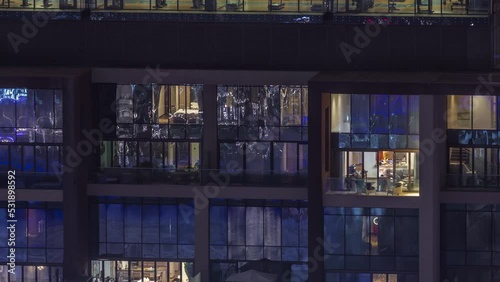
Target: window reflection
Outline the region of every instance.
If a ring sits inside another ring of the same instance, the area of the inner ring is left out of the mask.
[[[99,243],[106,245],[104,252],[106,254],[124,255],[129,258],[137,258],[141,257],[150,258],[168,258],[175,259],[180,258],[191,259],[194,255],[193,251],[194,239],[194,215],[186,214],[193,208],[189,203],[177,204],[138,204],[103,203],[99,204],[99,218],[100,222],[99,229]]]
[[[448,129],[478,129],[493,130],[497,129],[497,113],[496,96],[486,96],[448,95]]]
[[[192,281],[193,275],[193,266],[192,262],[180,262],[158,261],[134,261],[94,260],[92,263],[92,276],[98,280],[96,281],[108,281],[108,279],[119,282],[127,282],[131,281],[136,282],[157,281],[162,282],[187,282]]]
[[[157,142],[113,141],[103,141],[101,144],[101,167],[125,167],[132,168],[136,167],[147,168],[166,168],[170,170],[181,170],[189,168],[199,169],[200,165],[200,152],[201,144],[198,142]]]
[[[186,138],[201,139],[201,125],[203,124],[202,85],[179,85],[133,84],[131,85],[118,85],[116,95],[116,107],[117,136],[120,138],[155,138],[159,139],[172,138]]]
[[[16,211],[16,260],[23,263],[26,266],[31,266],[35,263],[44,264],[60,264],[63,260],[63,247],[62,243],[63,235],[63,213],[61,209],[56,207],[47,207],[45,203],[36,202],[28,205],[24,202],[19,202]],[[0,233],[0,238],[5,238],[5,242],[0,244],[0,250],[7,247],[7,222],[0,222],[0,230],[6,230]],[[0,208],[0,216],[7,217],[7,209],[5,203],[5,208]],[[32,275],[35,271],[32,267],[24,269]]]
[[[403,264],[407,271],[418,271],[418,245],[418,218],[416,210],[404,209],[358,208],[325,208],[325,230],[325,252],[328,258],[325,264],[326,270],[342,270],[357,269],[367,271],[380,269],[393,270],[399,270]],[[403,257],[408,261],[399,261]],[[383,279],[381,275],[374,278]],[[390,276],[384,276],[386,280]]]
[[[63,123],[62,106],[62,91],[57,90],[41,89],[36,90],[21,88],[10,89],[0,88],[0,142],[4,143],[0,148],[0,168],[9,169],[14,169],[18,172],[19,188],[35,188],[41,185],[35,182],[43,182],[46,187],[58,189],[57,180],[55,173],[60,171],[61,158],[60,145],[62,141],[62,127]]]
[[[418,195],[419,185],[418,152],[406,151],[387,151],[342,151],[336,152],[335,161],[338,164],[333,168],[332,175],[334,180],[338,179],[339,181],[331,183],[329,187],[331,193],[348,193],[363,194],[390,195]]]
[[[239,206],[213,205],[210,208],[210,253],[211,259],[227,260],[250,261],[265,259],[276,261],[307,261],[307,207],[300,207],[300,203],[286,204],[278,202],[273,206]]]
[[[284,184],[295,185],[304,185],[307,179],[308,159],[308,148],[307,144],[296,143],[292,142],[237,142],[233,143],[219,143],[220,159],[219,168],[232,173],[231,181],[235,183],[243,181],[246,183],[263,183],[267,184],[270,179],[276,185]]]
[[[303,128],[307,127],[307,88],[298,86],[264,86],[260,87],[238,86],[218,86],[217,95],[218,136],[219,140],[266,140],[271,141],[275,140],[292,141],[296,141],[307,140],[307,131]]]

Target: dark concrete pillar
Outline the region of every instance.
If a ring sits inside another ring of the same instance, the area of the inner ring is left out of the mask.
[[[204,85],[203,88],[202,100],[203,104],[203,115],[204,123],[203,127],[202,162],[202,169],[217,169],[218,167],[217,133],[217,85]]]
[[[199,273],[201,274],[201,282],[209,282],[210,267],[209,246],[209,237],[208,235],[210,231],[209,226],[209,206],[205,205],[201,207],[197,206],[197,201],[195,201],[195,208],[197,212],[195,214],[195,259],[194,263],[195,271],[195,275]]]
[[[203,90],[203,114],[204,122],[202,146],[202,171],[203,184],[214,181],[210,179],[210,173],[218,167],[217,146],[217,85],[204,85]],[[209,206],[206,201],[201,201],[195,200],[195,264],[195,274],[201,273],[201,282],[209,282],[210,267],[209,244]]]
[[[326,150],[330,135],[329,130],[325,131],[329,125],[329,107],[324,102],[326,95],[322,95],[320,88],[313,84],[309,84],[308,111],[309,115],[308,119],[309,159],[308,182],[308,213],[309,217],[308,224],[308,242],[309,246],[308,251],[309,256],[308,261],[309,281],[324,281],[324,246],[323,241],[324,233],[323,190],[323,179],[326,174],[325,172],[328,168],[329,158],[329,154]]]
[[[89,248],[88,241],[88,206],[86,189],[88,175],[86,161],[91,154],[82,142],[82,129],[89,128],[90,119],[88,115],[91,113],[90,108],[90,74],[87,73],[78,77],[66,79],[64,88],[63,99],[64,113],[63,130],[63,154],[64,174],[63,178],[64,222],[64,260],[63,269],[65,281],[77,281],[78,277],[87,276],[88,266],[88,252]]]
[[[420,166],[420,198],[419,221],[419,281],[423,282],[434,281],[440,281],[440,189],[444,186],[446,175],[446,142],[445,138],[446,130],[445,118],[446,108],[446,96],[441,96],[421,95],[420,98]]]

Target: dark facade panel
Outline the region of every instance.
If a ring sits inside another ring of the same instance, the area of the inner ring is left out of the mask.
[[[259,66],[271,66],[271,44],[270,40],[272,32],[271,29],[264,25],[259,26],[242,26],[243,38],[243,52],[244,59],[243,64],[248,66],[251,68],[256,68]]]
[[[416,44],[416,32],[408,32],[405,27],[393,27],[388,31],[389,35],[390,44],[389,51],[389,56],[390,68],[401,69],[415,69],[417,62],[416,56],[418,51]]]
[[[7,41],[0,46],[5,51],[0,53],[0,60],[6,65],[44,65],[102,67],[142,67],[146,65],[160,65],[167,68],[254,69],[321,70],[361,70],[384,69],[447,70],[489,70],[491,66],[491,27],[481,26],[406,26],[348,25],[263,24],[227,23],[214,24],[192,23],[53,21],[39,28],[34,36],[25,36],[22,31],[26,28],[23,21],[4,22],[1,28],[7,33],[12,32],[25,39],[15,47]],[[350,60],[343,54],[350,54]]]

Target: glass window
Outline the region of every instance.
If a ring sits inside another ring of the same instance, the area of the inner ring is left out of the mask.
[[[245,245],[246,223],[246,211],[244,207],[228,207],[228,224],[229,228],[228,233],[228,245]]]
[[[352,133],[369,133],[369,95],[353,94],[355,95],[351,95],[351,101],[353,106],[351,109],[352,117],[351,126]]]
[[[218,86],[218,132],[219,139],[260,140],[277,140],[296,141],[307,140],[306,134],[302,127],[307,127],[307,88],[298,86],[279,86],[273,86],[254,87],[242,86]]]
[[[389,133],[389,95],[373,95],[371,99],[371,115],[370,119],[371,127],[371,132],[379,134],[385,134]]]
[[[496,101],[496,96],[473,96],[472,105],[473,103],[472,112],[472,129],[486,129],[493,130],[497,129],[496,121],[497,117],[496,108],[497,110]]]
[[[408,120],[407,96],[399,95],[391,95],[389,99],[390,108],[390,112],[389,125],[391,134],[408,134],[407,130]]]
[[[176,206],[164,205],[160,205],[160,243],[167,244],[174,244],[178,241],[177,234],[177,230],[178,226],[177,219],[177,210]]]
[[[273,206],[250,206],[250,201],[248,206],[211,206],[211,259],[250,260],[258,260],[265,258],[276,261],[307,261],[307,208],[289,207],[281,206],[279,201]]]
[[[115,204],[108,204],[107,207],[106,214],[107,228],[106,226],[107,232],[107,242],[124,242],[123,226],[124,222],[123,221],[124,212],[123,214],[123,205]]]
[[[413,260],[418,260],[418,217],[415,210],[405,209],[394,210],[390,209],[340,208],[325,208],[324,223],[325,253],[328,257],[325,262],[325,268],[329,269],[371,271],[382,270],[396,270],[396,263],[402,258]],[[405,270],[412,271],[418,271],[418,264],[414,264]]]
[[[194,218],[193,207],[188,202],[177,205],[161,205],[153,203],[142,203],[126,198],[122,198],[131,204],[102,204],[99,206],[107,206],[107,209],[99,209],[99,216],[100,221],[99,228],[99,243],[103,244],[107,244],[107,250],[100,254],[108,254],[124,255],[130,257],[159,258],[159,257],[176,259],[182,257],[191,260],[194,256]],[[106,199],[100,199],[101,202],[106,202]]]
[[[289,126],[293,125],[298,126],[302,125],[301,116],[302,101],[301,96],[301,88],[296,88],[281,88],[281,93],[280,97],[281,101],[281,125],[285,126]]]
[[[274,143],[274,173],[297,173],[297,161],[298,157],[297,152],[297,143]]]

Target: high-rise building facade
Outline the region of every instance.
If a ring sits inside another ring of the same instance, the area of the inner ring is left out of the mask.
[[[233,281],[328,282],[500,282],[500,226],[495,226],[499,211],[500,113],[498,98],[496,4],[489,0],[445,1],[260,1],[256,0],[238,1],[60,1],[6,0],[0,7],[2,41],[0,85],[0,282],[110,281],[213,282]]]

